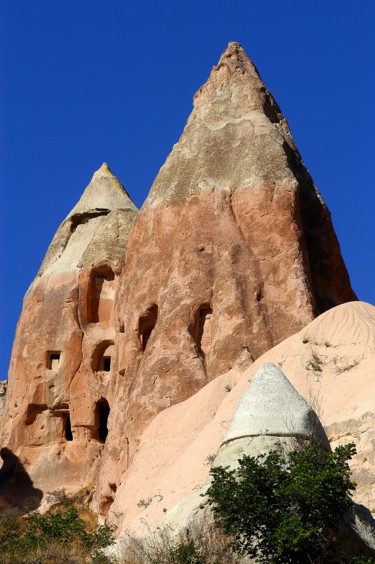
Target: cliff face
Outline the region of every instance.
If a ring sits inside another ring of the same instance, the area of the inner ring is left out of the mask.
[[[194,97],[194,108],[181,137],[161,169],[139,214],[118,182],[104,165],[94,176],[82,198],[58,230],[37,277],[26,296],[13,351],[1,442],[16,454],[36,484],[45,491],[64,486],[74,488],[95,482],[94,506],[104,517],[116,496],[116,490],[137,449],[141,433],[156,414],[167,407],[184,400],[231,367],[244,345],[256,358],[310,322],[325,309],[355,299],[327,209],[302,162],[284,117],[239,43],[230,43],[208,80]]]

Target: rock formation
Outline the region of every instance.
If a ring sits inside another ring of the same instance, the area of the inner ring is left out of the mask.
[[[122,273],[116,311],[124,330],[119,347],[119,387],[121,394],[113,409],[112,429],[101,468],[97,498],[103,506],[114,497],[110,484],[118,483],[127,461],[116,462],[127,451],[128,460],[132,460],[141,431],[157,412],[192,395],[218,375],[228,370],[244,344],[255,358],[304,326],[320,313],[333,306],[355,298],[340,253],[327,208],[304,166],[293,141],[286,121],[247,55],[237,43],[230,43],[208,80],[194,97],[194,108],[181,137],[161,169],[133,226],[127,249],[126,267]],[[119,437],[127,437],[127,443],[118,444]]]
[[[327,437],[317,416],[311,407],[290,383],[282,371],[272,363],[266,363],[259,368],[245,392],[241,395],[227,431],[211,467],[223,466],[232,469],[238,468],[238,461],[243,455],[256,456],[268,453],[272,450],[277,450],[283,455],[312,440],[318,441],[326,451],[330,449]],[[210,520],[210,512],[202,503],[202,498],[210,482],[209,477],[201,489],[179,503],[166,515],[160,526],[166,527],[177,534],[195,524],[199,526],[199,522]]]
[[[2,444],[18,457],[36,486],[45,492],[58,488],[75,489],[93,484],[92,507],[104,518],[131,474],[132,463],[147,425],[161,411],[189,398],[233,366],[243,371],[251,362],[334,306],[355,299],[327,209],[299,155],[284,117],[257,71],[239,44],[231,42],[207,81],[194,98],[194,108],[181,137],[161,169],[139,214],[121,185],[105,164],[96,172],[81,199],[57,231],[40,270],[26,296],[16,336],[9,374],[9,388],[3,416]]]

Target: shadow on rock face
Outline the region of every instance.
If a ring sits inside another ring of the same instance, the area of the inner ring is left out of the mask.
[[[16,505],[20,507],[27,506],[30,510],[39,507],[43,495],[42,491],[33,487],[33,482],[17,456],[9,449],[5,447],[0,450],[0,455],[3,461],[0,471],[0,495],[13,505]]]

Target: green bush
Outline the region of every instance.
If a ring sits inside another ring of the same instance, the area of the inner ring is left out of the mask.
[[[14,556],[11,562],[22,561],[22,558],[37,553],[47,552],[53,546],[55,551],[56,546],[64,547],[73,546],[82,552],[88,554],[93,550],[107,546],[113,542],[113,528],[108,526],[99,526],[90,531],[84,520],[79,517],[77,508],[73,506],[42,515],[37,513],[29,514],[23,517],[15,517],[5,512],[0,514],[0,562],[7,561],[8,556]]]
[[[248,555],[259,562],[288,563],[308,563],[320,561],[328,562],[328,554],[335,549],[342,516],[352,503],[350,496],[355,487],[347,461],[356,453],[354,444],[337,447],[334,452],[324,452],[316,443],[301,450],[296,450],[288,454],[287,461],[276,452],[256,457],[244,456],[239,462],[239,467],[237,471],[219,467],[210,470],[213,480],[207,493],[209,502],[225,534],[231,537],[233,549],[241,555]]]

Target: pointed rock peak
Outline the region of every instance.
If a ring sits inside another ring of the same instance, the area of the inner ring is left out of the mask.
[[[257,69],[239,43],[235,42],[230,42],[227,48],[222,54],[218,63],[212,70],[208,80],[194,96],[194,107],[197,109],[208,106],[215,107],[214,115],[217,116],[224,113],[228,117],[232,115],[241,116],[253,110],[263,111],[272,121],[280,121],[283,117],[272,95],[265,86]],[[207,120],[207,115],[205,111],[205,120]]]
[[[329,449],[329,443],[324,430],[316,414],[306,401],[295,389],[280,369],[272,363],[266,363],[259,368],[248,388],[241,397],[239,401],[223,443],[246,437],[251,437],[263,435],[284,437],[291,436],[318,440],[325,448]]]
[[[227,49],[222,54],[217,66],[212,70],[216,72],[219,71],[221,67],[226,66],[231,72],[231,77],[237,70],[241,76],[246,73],[254,78],[254,80],[262,82],[259,73],[245,51],[239,43],[235,42],[229,42]]]
[[[229,188],[231,192],[241,185],[271,185],[295,183],[295,177],[286,154],[286,148],[295,152],[295,163],[300,160],[287,123],[273,97],[264,84],[257,70],[239,43],[231,42],[212,71],[207,81],[194,96],[194,107],[181,137],[161,169],[142,208],[144,209],[159,202],[180,199],[209,186],[214,187]]]
[[[99,169],[94,173],[93,177],[106,176],[114,177],[114,176],[107,163],[105,162],[103,162],[103,163]]]
[[[87,213],[91,211],[100,210],[129,209],[137,212],[137,209],[121,183],[112,173],[107,163],[104,162],[100,168],[95,172],[90,182],[76,206],[72,210],[68,217],[77,214]]]

